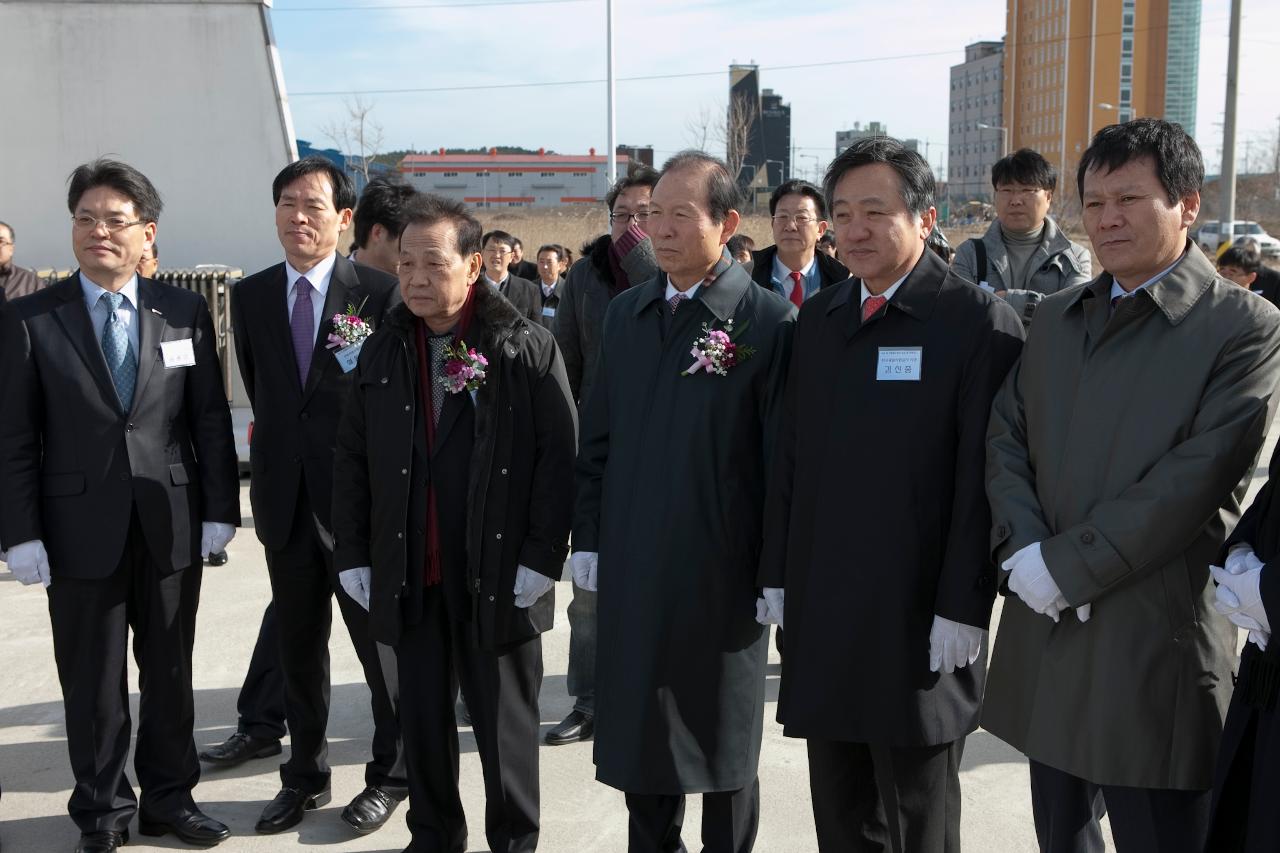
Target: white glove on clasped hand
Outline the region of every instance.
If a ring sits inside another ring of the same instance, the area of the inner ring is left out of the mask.
[[[1214,608],[1236,625],[1249,631],[1260,631],[1269,635],[1270,631],[1268,618],[1260,594],[1261,567],[1248,570],[1240,574],[1232,574],[1217,566],[1210,566],[1211,573],[1218,585],[1215,591]]]
[[[236,532],[235,526],[225,523],[206,521],[202,523],[202,535],[201,550],[202,558],[206,559],[213,553],[221,553],[234,537]]]
[[[572,554],[570,558],[570,566],[574,583],[582,589],[593,592],[597,591],[598,552],[591,552],[579,551]]]
[[[1041,553],[1041,543],[1037,542],[1027,546],[1015,553],[1002,564],[1002,569],[1010,573],[1008,583],[1009,589],[1025,602],[1036,613],[1048,616],[1057,622],[1061,611],[1069,606],[1048,570]]]
[[[29,585],[40,581],[46,589],[51,583],[50,570],[46,551],[41,540],[32,540],[11,547],[8,553],[7,564],[11,573],[24,585]]]
[[[519,565],[517,571],[513,591],[515,598],[514,604],[520,608],[527,608],[534,604],[538,599],[554,587],[554,580],[525,566]]]
[[[1265,651],[1269,641],[1269,633],[1250,630],[1248,634],[1247,642],[1252,642],[1259,647],[1260,651]]]
[[[757,599],[756,610],[756,621],[763,625],[775,624],[783,628],[784,598],[784,588],[763,588],[762,597]]]
[[[370,608],[371,578],[371,567],[357,567],[342,571],[338,575],[340,585],[347,594],[367,612]]]
[[[1256,555],[1251,546],[1245,543],[1238,543],[1231,548],[1223,567],[1229,574],[1238,575],[1254,569],[1261,569],[1264,564]]]
[[[951,620],[935,615],[930,634],[930,671],[951,674],[954,670],[974,663],[980,653],[982,641],[987,634],[986,630]]]

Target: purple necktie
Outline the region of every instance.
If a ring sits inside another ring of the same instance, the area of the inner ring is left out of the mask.
[[[295,285],[296,295],[290,322],[292,341],[301,385],[305,386],[315,343],[315,335],[312,296],[312,284],[304,277],[299,277]]]

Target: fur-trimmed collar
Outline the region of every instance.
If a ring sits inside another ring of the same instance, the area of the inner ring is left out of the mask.
[[[584,245],[582,250],[593,268],[608,286],[612,287],[614,283],[614,277],[609,258],[609,254],[612,243],[611,235],[606,233],[601,235],[593,241]]]
[[[527,321],[504,296],[481,278],[475,285],[475,300],[472,327],[468,333],[467,345],[477,347],[483,352],[496,352],[496,347]],[[386,323],[407,335],[411,334],[416,318],[405,304],[399,303],[390,311]]]

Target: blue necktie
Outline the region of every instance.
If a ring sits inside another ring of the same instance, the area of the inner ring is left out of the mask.
[[[124,299],[122,293],[103,293],[101,298],[107,301],[109,309],[108,317],[104,325],[101,342],[102,349],[123,411],[127,413],[131,409],[137,376],[137,364],[125,325],[120,319],[117,313]]]

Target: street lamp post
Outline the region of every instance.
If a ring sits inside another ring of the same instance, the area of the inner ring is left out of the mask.
[[[1001,132],[1000,157],[1002,158],[1007,155],[1007,138],[1008,130],[1007,126],[996,126],[983,123],[977,123],[976,128],[983,130],[997,130]]]

